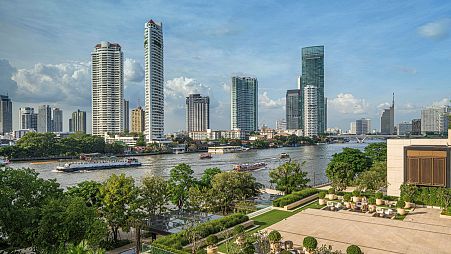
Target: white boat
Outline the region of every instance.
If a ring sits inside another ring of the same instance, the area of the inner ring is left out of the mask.
[[[253,171],[265,168],[267,165],[266,163],[262,162],[257,162],[259,163],[247,164],[239,164],[234,166],[234,170],[240,172]]]
[[[107,169],[116,168],[133,167],[137,167],[142,165],[137,159],[131,158],[120,160],[104,160],[80,162],[70,162],[66,163],[62,166],[57,166],[56,169],[63,172],[72,172],[82,170],[86,170]]]

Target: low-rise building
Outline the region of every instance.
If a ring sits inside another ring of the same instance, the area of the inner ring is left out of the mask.
[[[36,130],[34,129],[21,129],[19,130],[15,130],[13,133],[14,137],[16,140],[22,138],[26,133],[31,132],[36,132]]]
[[[215,147],[209,147],[208,149],[208,153],[215,154],[219,154],[230,153],[239,152],[243,150],[242,147],[238,146],[217,146]]]
[[[118,135],[110,136],[109,134],[105,134],[104,136],[105,142],[111,144],[117,142],[121,142],[130,147],[135,147],[138,139],[138,136],[122,136]]]
[[[402,122],[397,125],[397,135],[401,136],[404,135],[410,135],[412,132],[412,123],[410,122]]]

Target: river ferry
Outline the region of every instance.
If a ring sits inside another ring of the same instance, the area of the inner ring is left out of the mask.
[[[262,162],[257,162],[259,163],[247,164],[239,164],[234,166],[234,170],[240,172],[253,171],[265,168],[267,165],[266,163]]]
[[[209,153],[203,153],[201,154],[200,155],[200,159],[211,159],[212,157],[213,156]]]
[[[98,160],[79,162],[70,162],[66,163],[62,166],[57,166],[57,171],[68,172],[73,172],[81,170],[86,170],[109,169],[116,168],[133,167],[137,167],[142,165],[137,159],[133,158],[129,158],[127,159]]]
[[[290,158],[290,156],[286,153],[281,153],[280,155],[280,159]]]

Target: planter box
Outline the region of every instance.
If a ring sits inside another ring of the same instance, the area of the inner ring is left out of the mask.
[[[451,221],[451,216],[447,215],[444,215],[440,214],[440,218],[446,219],[450,219]]]
[[[283,207],[284,208],[282,209],[287,211],[297,207],[311,201],[316,199],[318,198],[318,194],[314,194],[298,201],[292,203],[288,205]]]

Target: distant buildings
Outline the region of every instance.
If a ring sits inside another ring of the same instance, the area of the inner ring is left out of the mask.
[[[131,128],[131,132],[136,133],[144,133],[145,129],[145,113],[141,106],[138,107],[132,110],[132,115],[131,119],[132,123]]]
[[[96,45],[91,55],[92,67],[92,134],[103,136],[105,132],[116,133],[122,132],[124,128],[123,101],[123,85],[124,81],[123,64],[123,55],[120,44],[106,42],[102,42]]]
[[[162,23],[157,23],[152,20],[145,23],[144,36],[145,66],[145,131],[146,139],[149,141],[162,139],[164,136],[164,78],[163,55],[163,50],[164,46],[163,41],[163,30]]]
[[[286,97],[286,128],[289,129],[303,129],[302,122],[302,118],[301,114],[303,105],[301,103],[301,99],[302,93],[300,89],[294,89],[290,90],[287,90]]]
[[[371,132],[371,120],[367,118],[362,118],[355,121],[355,134],[357,135],[370,134]]]
[[[391,135],[395,134],[394,125],[394,93],[393,95],[393,99],[392,104],[389,109],[384,109],[384,110],[381,117],[381,134],[387,135]]]
[[[12,131],[12,102],[8,95],[0,95],[0,134],[4,134]]]
[[[61,109],[57,108],[53,108],[52,113],[52,131],[55,132],[63,132],[63,112]]]
[[[258,128],[258,83],[256,78],[248,77],[240,77],[236,76],[232,77],[231,96],[231,129],[239,129],[245,131],[256,131]]]
[[[411,123],[412,125],[412,130],[411,134],[414,135],[421,135],[421,119],[413,119]]]
[[[448,115],[450,111],[448,106],[435,106],[426,108],[421,111],[421,134],[445,134],[448,128]]]
[[[37,115],[34,111],[34,108],[28,107],[24,107],[19,109],[19,129],[24,130],[33,129],[31,130],[37,131]]]
[[[128,132],[130,131],[129,120],[130,122],[129,107],[129,101],[124,99],[123,101],[123,105],[124,123],[124,132]]]
[[[318,131],[320,126],[319,122],[318,105],[319,100],[318,99],[318,88],[315,86],[309,85],[304,87],[304,135],[309,137],[318,136],[319,132]]]
[[[87,127],[86,129],[86,124],[87,116],[86,118],[86,113],[87,112],[78,110],[74,112],[73,111],[71,119],[69,119],[69,132],[77,132],[86,133]]]
[[[230,130],[214,130],[208,129],[205,131],[197,131],[189,132],[189,137],[193,139],[194,140],[208,140],[212,141],[215,140],[219,140],[220,138],[229,139],[236,139],[243,140],[247,138],[249,133],[249,132],[242,130],[238,129]]]
[[[355,135],[356,133],[356,123],[355,121],[350,123],[350,127],[349,134],[351,134]]]
[[[44,133],[48,132],[52,132],[53,127],[52,124],[52,114],[51,107],[48,105],[42,105],[38,107],[37,126],[37,132]]]
[[[281,120],[277,120],[276,123],[276,129],[279,130],[286,130],[287,128],[287,123],[285,119],[279,119]]]
[[[205,131],[210,128],[210,101],[208,96],[203,97],[199,94],[190,94],[186,99],[186,127],[188,132],[197,131]]]
[[[412,132],[412,123],[410,122],[404,122],[406,121],[399,123],[397,126],[397,135],[402,136],[406,135],[410,135]]]

